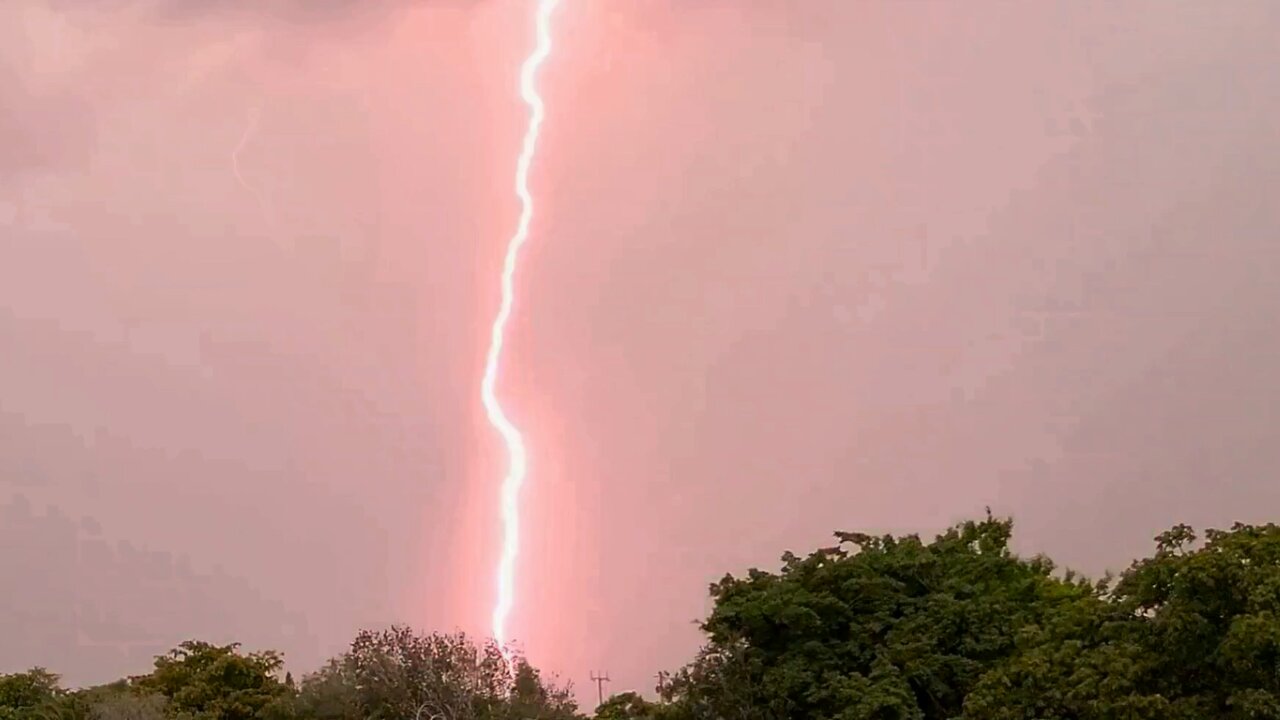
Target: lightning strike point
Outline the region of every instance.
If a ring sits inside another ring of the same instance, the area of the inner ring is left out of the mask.
[[[515,172],[515,191],[521,203],[521,210],[516,230],[508,242],[501,273],[501,302],[491,329],[489,346],[481,388],[481,399],[489,422],[500,435],[506,447],[508,459],[508,469],[501,483],[499,511],[502,528],[502,547],[496,570],[497,595],[492,614],[492,631],[494,639],[508,658],[506,623],[514,604],[515,566],[519,551],[519,494],[526,476],[526,449],[521,432],[507,416],[495,394],[506,327],[514,301],[514,278],[520,250],[528,238],[534,203],[527,181],[544,115],[543,100],[538,93],[535,81],[536,73],[551,51],[550,18],[560,0],[538,0],[535,12],[535,48],[522,64],[520,75],[520,96],[528,107],[530,114]]]

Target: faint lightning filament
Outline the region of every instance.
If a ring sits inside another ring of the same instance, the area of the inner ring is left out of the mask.
[[[231,155],[233,173],[237,181],[255,200],[262,214],[263,219],[270,225],[270,214],[263,194],[246,180],[241,171],[239,156],[256,132],[259,124],[260,112],[258,107],[250,108],[247,125]]]
[[[536,11],[536,46],[520,68],[520,95],[529,108],[530,115],[515,173],[515,191],[522,205],[517,228],[508,243],[502,268],[500,306],[491,328],[490,341],[481,388],[482,401],[489,422],[501,436],[506,446],[509,463],[500,488],[500,516],[502,527],[502,545],[496,573],[497,595],[492,614],[492,631],[495,641],[506,651],[506,623],[513,606],[515,565],[519,550],[519,493],[526,476],[526,448],[520,431],[507,416],[496,396],[496,386],[506,327],[514,302],[514,278],[520,249],[527,240],[533,213],[533,198],[528,185],[528,178],[544,113],[543,101],[536,88],[535,78],[538,68],[551,53],[550,17],[559,0],[538,0]]]

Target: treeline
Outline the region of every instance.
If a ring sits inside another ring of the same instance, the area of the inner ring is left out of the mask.
[[[1021,558],[1010,551],[1012,521],[988,517],[955,526],[934,539],[837,533],[837,544],[802,557],[786,554],[779,572],[754,571],[713,584],[714,609],[703,624],[706,644],[689,665],[663,676],[654,701],[629,692],[610,698],[594,715],[603,720],[1280,720],[1280,528],[1273,524],[1207,532],[1202,542],[1188,526],[1178,526],[1157,537],[1154,555],[1135,562],[1118,577],[1092,581],[1057,569],[1046,557]],[[500,720],[581,718],[567,689],[549,682],[519,657],[508,667],[499,648],[457,635],[417,635],[403,628],[359,635],[349,651],[299,683],[281,672],[277,653],[240,653],[237,647],[187,643],[157,661],[151,674],[103,687],[71,692],[59,689],[56,677],[40,670],[0,677],[0,720]]]
[[[283,657],[274,651],[244,653],[236,644],[222,646],[191,640],[156,660],[152,673],[74,692],[61,688],[55,675],[41,668],[0,677],[0,720],[522,720],[527,717],[566,720],[580,717],[570,691],[549,681],[520,656],[505,656],[493,642],[477,643],[462,634],[417,634],[407,628],[399,627],[380,632],[360,632],[348,651],[298,682],[282,671]]]
[[[598,717],[691,720],[695,718],[884,720],[1280,720],[1280,527],[1238,525],[1229,531],[1209,531],[1202,543],[1187,525],[1159,535],[1153,556],[1134,562],[1121,576],[1093,582],[1056,569],[1047,557],[1019,558],[1008,549],[1013,522],[990,517],[958,525],[927,544],[916,538],[837,533],[838,544],[802,558],[787,554],[780,573],[753,571],[743,578],[727,577],[712,587],[716,605],[703,626],[709,641],[696,659],[663,683],[661,703],[648,704],[635,696],[617,697]]]

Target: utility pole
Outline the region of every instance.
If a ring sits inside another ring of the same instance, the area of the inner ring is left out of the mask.
[[[598,707],[603,704],[603,684],[610,681],[607,671],[603,674],[597,674],[593,671],[590,675],[590,679],[597,684],[598,694]]]

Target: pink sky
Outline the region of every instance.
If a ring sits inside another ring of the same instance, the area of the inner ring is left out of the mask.
[[[616,689],[651,689],[653,674],[692,657],[710,580],[826,543],[834,529],[932,532],[989,506],[1019,521],[1018,545],[1090,572],[1123,567],[1169,524],[1274,520],[1280,508],[1276,365],[1280,213],[1273,198],[1280,168],[1277,15],[1273,2],[943,2],[564,0],[556,18],[557,47],[540,80],[549,113],[532,178],[540,208],[521,272],[503,393],[527,435],[532,456],[514,632],[536,662],[587,689],[589,670],[609,670]],[[309,3],[8,0],[0,8],[0,570],[0,673],[43,663],[81,684],[146,670],[150,656],[192,636],[283,649],[296,672],[315,668],[363,627],[404,621],[426,629],[486,631],[498,528],[493,501],[503,456],[478,407],[478,385],[500,254],[518,209],[510,184],[525,113],[513,88],[529,38],[532,3],[511,0]]]

